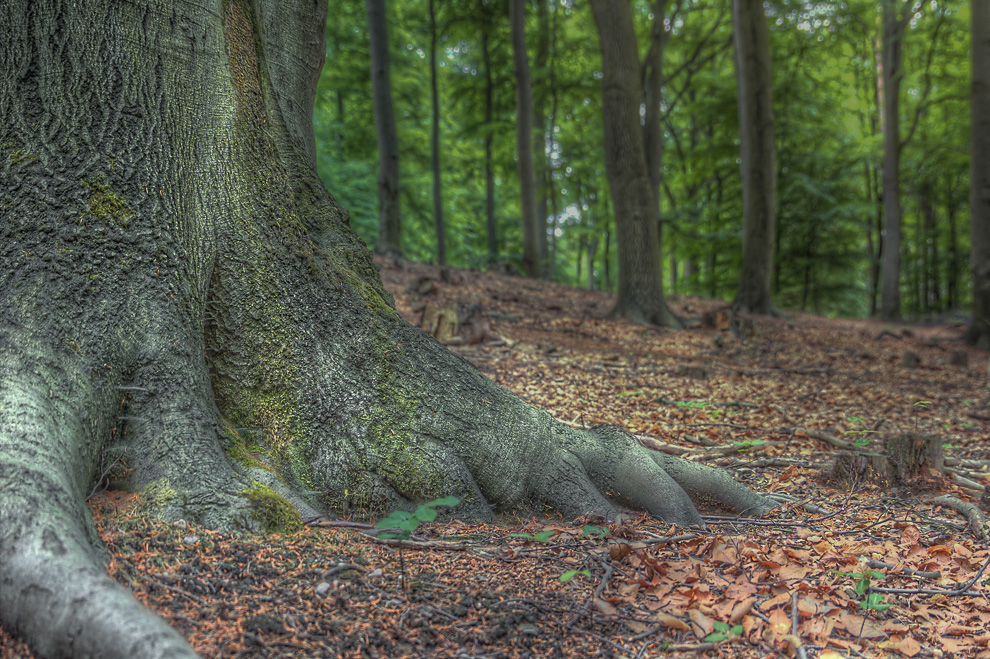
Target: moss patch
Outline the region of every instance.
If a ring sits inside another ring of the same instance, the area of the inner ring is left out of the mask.
[[[94,180],[84,179],[83,181],[91,193],[87,201],[89,209],[83,214],[83,218],[89,217],[113,222],[122,229],[127,227],[134,212],[118,194],[101,177]]]
[[[283,497],[271,488],[260,483],[256,483],[253,487],[240,492],[250,503],[252,509],[251,518],[258,522],[266,533],[274,533],[289,534],[299,532],[303,527],[301,518],[295,508]]]

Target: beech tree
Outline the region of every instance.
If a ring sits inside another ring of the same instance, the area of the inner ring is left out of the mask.
[[[886,320],[898,320],[901,316],[900,281],[901,260],[902,214],[900,195],[900,154],[903,146],[900,135],[900,87],[903,76],[903,42],[908,25],[915,12],[913,0],[884,0],[883,8],[882,71],[882,125],[884,146],[882,172],[884,223],[882,237],[881,319]]]
[[[657,198],[652,189],[640,115],[640,106],[643,90],[636,34],[629,0],[592,0],[591,6],[599,33],[602,52],[603,115],[606,171],[614,206],[618,243],[619,280],[617,304],[612,314],[639,322],[680,328],[682,322],[669,309],[663,292]],[[660,75],[659,68],[651,63],[656,75]]]
[[[377,253],[401,257],[401,221],[399,195],[399,148],[393,106],[389,68],[389,47],[385,0],[367,0],[373,94],[379,154],[379,173],[378,180],[379,202],[379,225],[378,240],[375,247]]]
[[[738,289],[733,306],[740,311],[764,314],[775,313],[771,298],[771,282],[776,226],[777,175],[772,106],[772,85],[769,38],[762,0],[732,0],[737,84],[744,225],[743,238],[743,257]]]
[[[525,31],[525,0],[509,0],[509,8],[514,69],[516,84],[517,112],[517,150],[523,241],[523,271],[530,277],[540,277],[541,270],[539,240],[539,230],[536,204],[532,139],[533,113],[532,91]]]
[[[990,160],[988,156],[990,152],[990,3],[982,0],[971,0],[972,68],[971,111],[971,157],[970,198],[971,220],[971,262],[973,281],[973,315],[971,325],[966,336],[967,342],[990,351]]]
[[[567,516],[615,514],[615,504],[641,508],[681,526],[703,524],[690,496],[700,494],[749,514],[762,514],[776,503],[717,470],[646,449],[617,427],[574,429],[517,398],[398,315],[367,250],[316,175],[312,115],[315,87],[321,69],[326,3],[106,1],[39,3],[22,0],[0,12],[0,113],[0,501],[0,625],[26,639],[40,656],[195,657],[186,641],[106,574],[85,499],[105,466],[120,458],[127,484],[162,521],[185,519],[214,529],[293,527],[304,516],[353,509],[381,512],[450,494],[460,498],[455,515],[488,520],[499,510],[549,506]],[[650,204],[646,177],[641,198]]]

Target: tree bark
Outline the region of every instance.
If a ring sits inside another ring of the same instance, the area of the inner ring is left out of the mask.
[[[985,350],[990,350],[990,155],[990,67],[990,5],[984,0],[971,0],[972,27],[971,152],[971,185],[970,189],[971,227],[971,264],[973,276],[973,315],[970,327],[966,335],[966,341]]]
[[[432,133],[431,142],[433,177],[433,192],[435,231],[437,246],[437,262],[441,265],[446,265],[445,229],[443,213],[440,138],[440,113],[438,87],[438,78],[436,57],[437,41],[437,29],[435,9],[435,0],[429,0],[429,13],[431,42],[430,53],[431,89],[432,113]]]
[[[533,118],[532,90],[529,69],[525,30],[525,0],[510,0],[509,4],[514,68],[516,83],[517,111],[517,150],[523,237],[523,270],[528,277],[540,277],[539,231],[536,205],[532,140]]]
[[[762,0],[733,0],[735,55],[738,89],[738,104],[744,225],[743,256],[737,295],[733,305],[736,310],[748,313],[776,314],[771,298],[771,285],[776,227],[776,160],[772,106],[772,82],[768,32]]]
[[[639,112],[642,91],[637,43],[629,0],[592,0],[592,7],[601,42],[603,73],[603,115],[605,138],[605,164],[616,220],[619,272],[618,298],[613,315],[660,326],[681,327],[681,321],[669,310],[663,293],[657,204],[651,189]]]
[[[401,227],[399,185],[399,150],[390,83],[389,50],[385,0],[367,0],[373,95],[379,154],[379,172],[378,183],[379,205],[379,225],[378,238],[375,248],[376,253],[397,257],[401,255]]]
[[[482,27],[482,43],[483,63],[485,70],[485,169],[486,191],[486,216],[488,251],[488,259],[490,264],[498,261],[498,250],[497,227],[495,207],[495,181],[492,156],[494,136],[493,113],[493,100],[494,90],[491,55],[489,47],[489,29],[490,21],[485,21]]]
[[[910,6],[899,14],[896,7],[902,0],[884,0],[883,11],[882,76],[883,158],[882,173],[884,224],[882,239],[881,291],[880,314],[883,320],[899,320],[901,316],[900,288],[902,216],[899,183],[899,166],[901,145],[899,125],[899,92],[902,75],[902,49],[904,34],[911,15]]]
[[[316,174],[312,115],[316,83],[322,67],[326,3],[224,2],[205,3],[70,1],[42,5],[25,0],[0,11],[0,58],[9,73],[0,77],[0,382],[0,626],[23,637],[44,657],[195,657],[186,641],[106,575],[84,500],[105,459],[123,455],[131,487],[163,521],[189,520],[210,528],[259,530],[278,522],[263,511],[280,507],[288,527],[294,517],[357,509],[375,515],[448,494],[460,498],[455,515],[490,520],[494,511],[549,506],[570,517],[592,512],[611,518],[616,504],[637,507],[684,526],[703,523],[689,496],[702,494],[748,513],[763,513],[774,504],[719,471],[648,450],[618,428],[574,429],[527,405],[398,315],[368,252]]]

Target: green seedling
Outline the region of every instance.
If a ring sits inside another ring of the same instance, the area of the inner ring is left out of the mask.
[[[548,542],[557,532],[552,530],[550,531],[544,531],[536,534],[516,533],[510,534],[510,537],[516,537],[530,540],[544,544]]]
[[[386,539],[409,539],[412,532],[416,530],[421,523],[434,521],[437,515],[436,506],[453,506],[460,502],[458,498],[449,496],[422,504],[411,514],[405,511],[394,511],[387,517],[377,523],[375,528],[382,529],[399,529],[399,532],[390,532],[382,533],[379,537]]]
[[[831,570],[836,574],[848,576],[858,580],[855,586],[855,592],[860,596],[864,597],[860,604],[860,609],[867,610],[883,611],[894,605],[884,603],[884,596],[879,593],[867,593],[873,579],[886,579],[886,574],[872,570],[867,570],[863,572],[844,572],[836,570]]]
[[[708,406],[708,403],[701,401],[676,401],[675,404],[677,408],[681,410],[688,409],[703,409]]]
[[[376,529],[397,529],[398,532],[388,531],[378,536],[384,539],[408,540],[421,523],[434,521],[437,516],[436,506],[454,506],[459,503],[459,498],[449,496],[421,504],[413,513],[402,511],[394,511],[387,517],[376,524]],[[404,575],[404,560],[402,543],[399,547],[400,569],[400,578],[403,590],[406,590]]]
[[[608,528],[591,525],[586,525],[582,527],[582,536],[592,536],[596,539],[601,539],[609,534]]]
[[[743,441],[734,441],[732,442],[734,445],[739,447],[739,452],[744,452],[751,448],[756,447],[767,444],[767,440],[745,440]]]
[[[859,447],[864,447],[872,445],[872,439],[868,437],[859,437],[854,442],[854,446]],[[878,431],[870,430],[854,430],[852,431],[846,431],[847,434],[869,434],[878,433]]]
[[[869,593],[860,604],[860,608],[864,610],[884,611],[892,607],[892,604],[884,603],[884,595],[880,593]]]
[[[579,570],[570,570],[563,573],[560,577],[560,582],[564,583],[568,582],[576,576],[581,575],[590,578],[591,574],[588,569],[583,569]]]
[[[716,622],[713,624],[715,631],[705,637],[705,642],[717,642],[722,641],[734,636],[741,636],[743,631],[743,627],[740,623],[730,627],[726,622]]]

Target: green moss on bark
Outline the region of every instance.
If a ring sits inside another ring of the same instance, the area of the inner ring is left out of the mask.
[[[302,530],[303,526],[300,515],[288,501],[271,488],[260,483],[255,483],[252,487],[240,492],[249,502],[252,510],[250,517],[259,523],[262,529],[267,533],[291,534]]]

